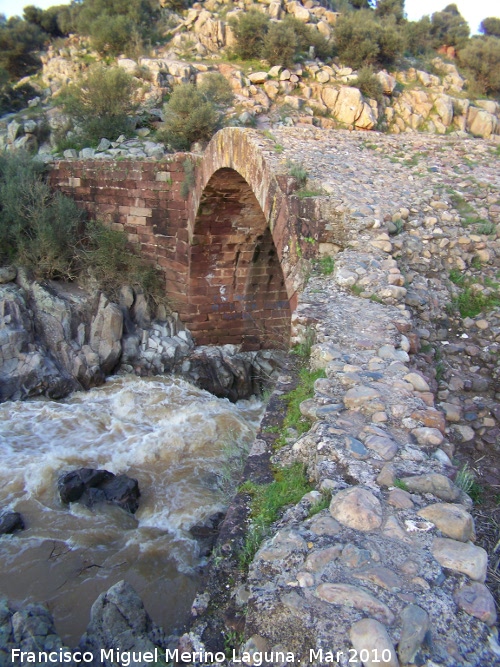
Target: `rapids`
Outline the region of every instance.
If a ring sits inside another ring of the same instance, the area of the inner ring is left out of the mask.
[[[230,477],[242,462],[253,439],[262,413],[262,405],[258,400],[242,401],[234,405],[178,379],[164,377],[144,378],[129,376],[110,379],[103,387],[75,394],[59,402],[42,399],[0,404],[0,510],[11,509],[22,513],[27,530],[0,538],[0,592],[13,601],[40,601],[46,603],[55,619],[57,631],[70,646],[76,646],[88,623],[90,608],[97,596],[122,578],[132,583],[153,619],[168,632],[185,622],[199,582],[199,560],[196,543],[187,530],[193,525],[225,507],[234,484]],[[104,468],[138,478],[141,494],[139,511],[133,516],[114,506],[100,506],[90,510],[77,503],[63,507],[57,494],[57,480],[61,473],[80,467]]]

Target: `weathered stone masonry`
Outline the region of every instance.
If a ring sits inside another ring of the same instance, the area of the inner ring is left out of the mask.
[[[257,133],[230,128],[218,133],[209,145],[202,158],[189,154],[175,154],[161,161],[124,160],[119,162],[98,160],[63,161],[56,163],[51,173],[51,185],[72,197],[93,216],[127,233],[129,240],[141,255],[162,270],[165,276],[167,293],[175,309],[193,333],[198,344],[242,343],[246,349],[288,344],[291,311],[295,308],[298,289],[302,284],[301,259],[311,253],[311,244],[306,240],[327,241],[333,233],[325,232],[320,203],[312,199],[302,200],[293,195],[294,179],[287,176],[267,140]]]

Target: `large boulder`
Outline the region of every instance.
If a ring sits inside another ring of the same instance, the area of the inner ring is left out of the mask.
[[[337,120],[348,125],[353,125],[363,112],[363,100],[361,92],[357,88],[346,86],[340,88],[338,97],[335,104],[334,115]]]
[[[104,294],[101,294],[97,312],[91,324],[90,337],[90,346],[94,352],[98,354],[101,367],[105,373],[111,372],[116,366],[119,360],[122,349],[121,340],[123,329],[123,315],[119,306],[108,301]]]
[[[124,581],[120,581],[98,597],[91,610],[91,618],[86,632],[82,638],[79,647],[83,651],[91,651],[96,658],[96,665],[107,667],[111,667],[116,663],[106,660],[102,663],[100,659],[102,649],[118,649],[145,653],[146,651],[154,653],[155,647],[164,646],[166,641],[163,631],[154,624],[145,609],[142,601],[131,585]]]
[[[138,511],[140,492],[137,480],[131,478],[125,475],[115,475],[109,471],[83,468],[65,474],[59,478],[58,483],[59,494],[63,503],[80,502],[89,507],[105,502],[116,505],[132,513]]]
[[[24,522],[21,515],[17,512],[8,511],[0,515],[0,535],[7,534],[11,534],[17,531],[24,529]]]
[[[474,135],[484,138],[488,138],[497,132],[499,123],[497,117],[488,111],[472,106],[468,108],[467,123],[467,130]]]

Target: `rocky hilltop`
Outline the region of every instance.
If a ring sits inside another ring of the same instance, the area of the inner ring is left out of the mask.
[[[273,1],[251,4],[243,2],[230,3],[209,0],[192,5],[186,12],[169,12],[169,42],[164,46],[152,48],[149,54],[135,59],[120,56],[112,63],[132,74],[140,85],[142,124],[139,135],[152,135],[149,129],[163,121],[162,101],[180,83],[201,83],[208,72],[218,72],[227,79],[235,96],[233,106],[227,111],[225,122],[236,125],[266,127],[309,125],[327,129],[338,128],[386,131],[392,133],[420,132],[461,136],[474,136],[494,139],[500,135],[500,107],[497,100],[471,97],[467,79],[459,71],[455,62],[447,57],[455,49],[444,49],[444,56],[434,57],[426,68],[409,60],[403,69],[394,68],[375,71],[380,93],[375,100],[357,86],[359,72],[336,58],[323,61],[311,49],[310,58],[292,66],[270,66],[267,61],[236,62],[230,57],[235,44],[234,20],[250,9],[255,9],[275,22],[291,16],[327,40],[333,39],[339,14],[324,7],[316,0]],[[48,161],[69,120],[57,110],[58,96],[61,87],[84,75],[91,64],[102,60],[102,56],[92,49],[87,38],[72,36],[62,45],[50,45],[41,56],[43,67],[41,75],[22,79],[32,83],[39,94],[29,101],[29,112],[0,120],[0,145],[39,151]],[[102,143],[95,152],[99,156],[137,155],[162,157],[164,146],[148,139],[147,144]]]

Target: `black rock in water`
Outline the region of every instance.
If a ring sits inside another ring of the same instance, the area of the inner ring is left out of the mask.
[[[10,534],[20,530],[24,530],[24,522],[21,515],[17,512],[6,512],[0,515],[0,535],[5,534]]]
[[[218,512],[208,517],[205,521],[191,527],[189,531],[194,538],[198,540],[200,556],[204,557],[209,555],[212,551],[218,536],[220,526],[225,516],[224,512]]]
[[[58,483],[59,494],[63,503],[67,503],[79,501],[88,507],[92,507],[100,502],[108,502],[116,505],[132,513],[138,511],[140,492],[137,480],[124,475],[116,475],[106,470],[99,470],[87,468],[83,468],[66,474],[59,478]]]

